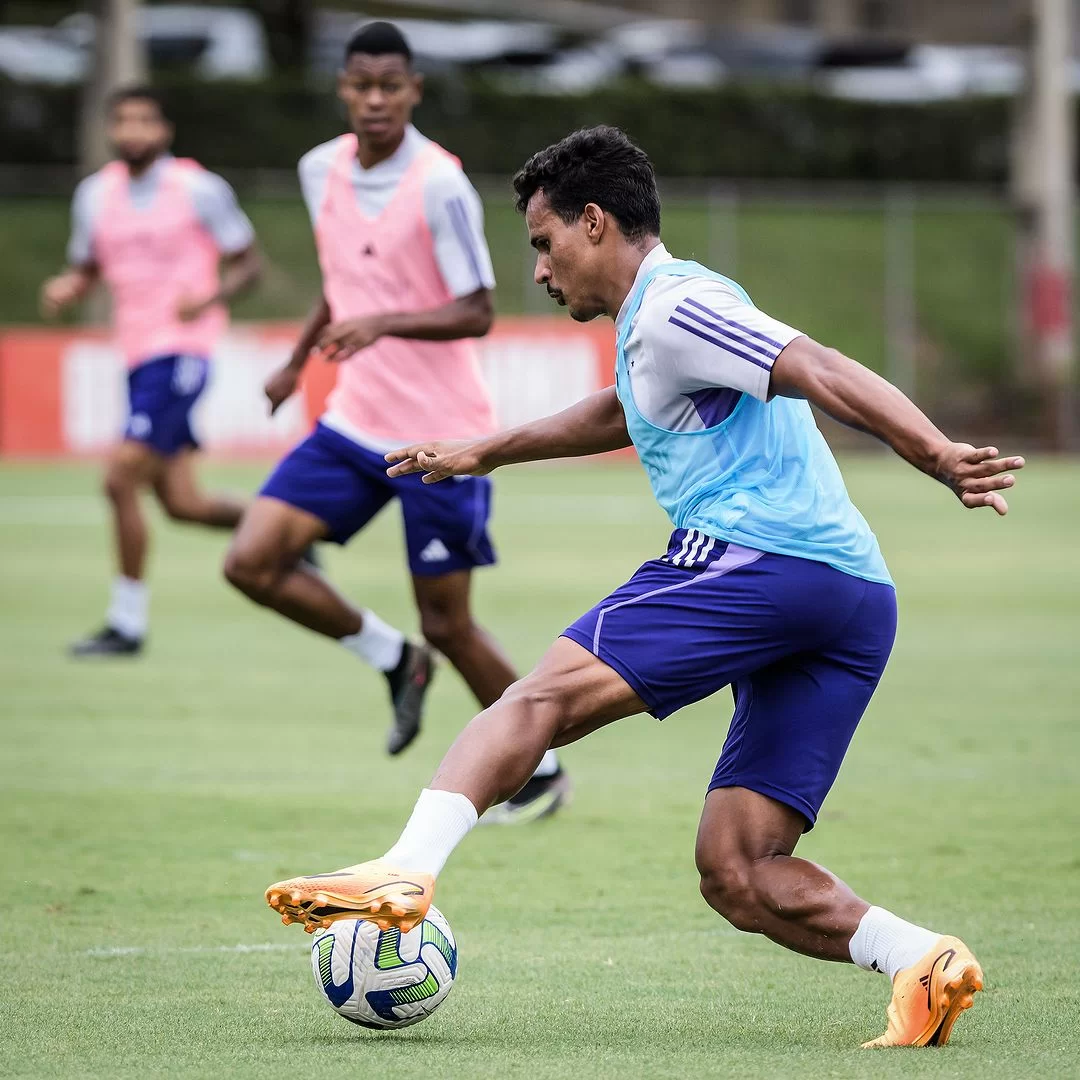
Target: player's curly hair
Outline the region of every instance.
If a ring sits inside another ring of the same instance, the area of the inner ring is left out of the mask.
[[[531,157],[513,179],[517,210],[523,214],[533,195],[541,189],[553,211],[568,225],[577,220],[591,201],[615,218],[624,236],[633,241],[660,234],[660,203],[653,166],[646,153],[617,128],[604,125],[576,131]]]

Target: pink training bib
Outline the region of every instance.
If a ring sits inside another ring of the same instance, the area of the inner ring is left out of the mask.
[[[135,206],[130,199],[128,166],[121,162],[112,162],[101,171],[104,179],[101,208],[94,231],[93,248],[102,276],[112,293],[114,333],[130,367],[155,357],[172,354],[210,355],[229,319],[225,307],[218,304],[193,321],[182,322],[175,311],[182,300],[204,298],[218,291],[219,251],[200,221],[183,179],[186,172],[202,168],[187,158],[168,161],[150,206]]]
[[[447,304],[453,299],[439,271],[432,237],[424,211],[424,183],[431,167],[448,153],[436,144],[428,144],[408,169],[390,201],[376,218],[369,218],[360,210],[350,179],[357,148],[356,135],[342,135],[314,229],[325,293],[334,322],[383,313],[427,310]],[[385,337],[340,364],[336,384],[327,401],[328,411],[339,414],[358,431],[392,443],[419,438],[444,439],[477,437],[495,431],[494,410],[482,376],[475,343],[468,339],[441,342]]]

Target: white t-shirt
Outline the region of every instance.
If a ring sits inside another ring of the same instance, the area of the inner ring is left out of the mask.
[[[250,221],[239,205],[234,190],[221,176],[205,170],[185,170],[182,175],[183,181],[188,186],[198,217],[223,256],[235,255],[251,246],[256,237]],[[67,260],[70,266],[83,266],[94,262],[93,235],[102,203],[103,177],[100,171],[85,178],[77,187],[73,196],[71,234],[67,249]],[[152,202],[162,178],[162,173],[173,155],[161,155],[142,175],[129,179],[129,195],[135,207],[147,206]]]
[[[650,423],[672,431],[694,431],[712,427],[726,419],[744,392],[767,401],[772,364],[784,347],[803,333],[774,319],[747,303],[735,288],[721,281],[698,277],[658,276],[647,286],[624,346],[634,404]],[[662,244],[650,251],[639,268],[635,284],[655,267],[674,259]],[[632,290],[616,320],[617,330],[622,331]]]
[[[484,233],[483,207],[480,198],[460,167],[448,158],[443,158],[432,167],[426,179],[424,194],[425,217],[433,238],[435,255],[441,274],[452,296],[458,298],[495,285],[491,259]],[[376,217],[389,202],[406,171],[420,151],[431,141],[409,124],[402,143],[389,158],[365,170],[355,158],[352,164],[352,185],[361,211],[368,217]],[[324,202],[329,177],[338,149],[336,138],[314,148],[301,158],[298,167],[301,188],[313,226]]]

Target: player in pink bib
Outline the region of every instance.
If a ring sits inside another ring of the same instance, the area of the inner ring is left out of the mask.
[[[423,87],[404,36],[390,23],[372,23],[349,40],[337,93],[347,108],[352,132],[313,149],[300,161],[299,174],[316,241],[324,288],[287,366],[270,379],[266,392],[274,409],[295,390],[301,370],[314,349],[338,363],[337,384],[313,433],[280,462],[240,524],[226,561],[225,576],[248,597],[343,645],[387,676],[395,716],[387,749],[397,755],[416,737],[434,666],[432,645],[451,661],[484,707],[495,701],[517,676],[503,650],[471,617],[471,570],[496,561],[487,529],[492,490],[488,478],[465,478],[451,485],[424,485],[418,476],[388,479],[384,454],[416,437],[475,438],[495,431],[495,419],[473,341],[491,328],[493,277],[483,230],[481,203],[456,158],[420,134],[409,122]],[[413,644],[371,611],[352,606],[321,576],[301,563],[301,553],[315,540],[345,543],[395,497],[401,504],[414,594],[426,644]],[[520,822],[552,812],[565,798],[569,785],[552,751],[520,794],[494,811],[492,820]]]
[[[202,492],[194,475],[193,452],[199,447],[190,422],[192,408],[207,384],[210,356],[227,323],[226,302],[256,280],[260,268],[254,233],[227,182],[192,161],[177,159],[167,152],[174,132],[154,91],[137,86],[117,93],[110,102],[109,135],[117,159],[83,181],[75,193],[67,270],[43,284],[42,307],[48,317],[82,298],[101,280],[111,291],[115,339],[128,364],[129,416],[123,438],[109,457],[104,488],[111,505],[119,570],[104,628],[71,647],[75,656],[134,655],[141,651],[148,625],[148,590],[144,580],[147,532],[139,501],[141,490],[151,487],[169,518],[231,530],[239,521],[245,506],[233,498]]]

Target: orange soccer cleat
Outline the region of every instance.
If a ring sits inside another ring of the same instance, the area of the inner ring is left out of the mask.
[[[978,962],[964,943],[955,937],[943,936],[919,962],[898,972],[894,980],[892,998],[888,1008],[888,1028],[882,1036],[864,1044],[864,1048],[900,1046],[945,1046],[959,1013],[972,1006],[974,994],[983,988],[983,972]]]
[[[395,926],[405,933],[423,921],[431,904],[435,878],[429,874],[402,870],[381,860],[373,860],[329,873],[298,877],[276,883],[268,888],[265,895],[268,904],[282,914],[282,923],[301,922],[308,934],[334,921],[348,918],[370,921],[384,931]]]

